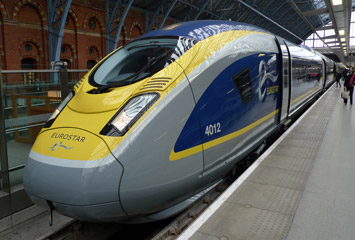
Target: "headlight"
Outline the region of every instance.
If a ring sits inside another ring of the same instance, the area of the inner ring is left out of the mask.
[[[53,123],[56,118],[59,114],[72,98],[73,98],[74,94],[73,92],[70,92],[68,95],[61,103],[58,107],[53,113],[47,121],[45,125],[42,127],[46,128],[49,128]]]
[[[125,134],[131,127],[154,103],[160,96],[156,93],[147,93],[149,94],[144,94],[136,96],[130,99],[117,113],[104,128],[100,133],[100,134],[112,136],[121,136]]]

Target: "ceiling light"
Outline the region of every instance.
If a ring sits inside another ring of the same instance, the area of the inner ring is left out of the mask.
[[[341,5],[342,4],[342,0],[332,0],[333,7],[334,6]]]
[[[343,38],[339,39],[343,42],[345,42],[345,38]]]
[[[346,32],[342,29],[340,30],[339,31],[339,35],[344,35],[345,33]]]

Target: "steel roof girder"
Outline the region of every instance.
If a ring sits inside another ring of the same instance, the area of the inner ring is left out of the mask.
[[[282,18],[285,22],[287,22],[288,18],[287,20],[284,19],[285,15],[287,15],[288,14],[290,10],[293,10],[290,8],[288,8],[287,11],[283,12],[284,13],[280,16],[279,16],[277,21],[281,21]],[[294,16],[290,15],[289,18],[293,17]]]
[[[105,15],[106,23],[106,34],[111,34],[114,30],[113,25],[114,27],[114,20],[116,15],[120,16],[119,6],[122,2],[122,0],[115,1],[115,4],[111,14],[110,16],[109,5],[110,0],[106,0],[106,6],[105,4],[106,11]]]
[[[106,12],[105,13],[106,25],[105,23],[106,31],[106,54],[107,54],[113,51],[115,48],[117,44],[116,42],[115,44],[115,35],[114,37],[111,33],[118,30],[118,29],[114,27],[114,21],[116,14],[119,19],[120,16],[119,7],[122,3],[122,1],[120,0],[116,1],[113,9],[111,15],[110,12],[110,8],[109,6],[110,0],[106,0],[105,4],[105,8]]]
[[[200,8],[191,3],[188,2],[184,0],[177,0],[180,2],[186,5],[196,9],[199,10],[200,10]],[[220,16],[212,12],[207,10],[204,10],[202,11],[208,14],[217,18],[220,17]]]
[[[303,23],[306,23],[311,30],[314,30],[314,28],[311,22],[304,16],[303,11],[303,10],[298,7],[296,3],[292,0],[287,0],[287,1],[289,4],[294,10],[303,21]],[[287,23],[290,18],[289,18],[286,21]],[[302,22],[301,20],[300,22]]]
[[[298,20],[298,25],[301,22],[301,23],[305,23],[311,30],[312,32],[314,28],[313,26],[308,20],[302,13],[303,10],[298,8],[298,7],[295,2],[292,1],[294,0],[287,0],[290,6],[291,6],[291,10],[293,8],[296,13],[297,13],[299,18],[302,18],[300,19],[304,21],[299,21]],[[292,15],[286,19],[285,20],[284,22],[288,24],[290,19],[291,19],[295,16],[292,16]],[[293,5],[294,4],[296,5]]]
[[[324,26],[315,28],[316,31],[325,30],[327,30],[334,29],[333,25],[329,25],[331,26]]]
[[[268,24],[268,21],[264,21],[263,23],[259,25],[259,27],[265,29],[265,25]]]
[[[340,42],[338,41],[331,41],[327,42],[327,44],[338,43]]]
[[[303,18],[299,13],[298,16],[300,18],[301,18],[299,22],[298,20],[296,26],[298,26],[300,23],[305,24],[306,24],[311,31],[314,29],[310,27],[307,22],[308,20]],[[285,19],[284,23],[288,25],[290,24],[290,19],[294,18],[295,17],[291,15],[289,18]],[[297,12],[295,13],[298,13],[296,9],[293,9]],[[293,21],[291,24],[294,25]],[[297,27],[295,27],[293,28],[297,29]],[[291,7],[293,7],[292,5],[291,3]],[[301,11],[300,8],[299,11]]]
[[[60,52],[62,40],[64,33],[64,29],[69,10],[72,0],[53,0],[47,0],[48,8],[48,13],[49,19],[48,23],[49,35],[49,39],[50,61],[59,61],[60,59]],[[56,22],[57,11],[59,7],[61,7],[62,5],[63,10],[62,14],[60,17],[59,28],[55,27]]]
[[[47,0],[48,10],[48,22],[50,25],[54,25],[56,21],[55,20],[56,15],[57,11],[58,8],[60,4],[59,0],[54,0],[54,4],[52,0]]]
[[[145,12],[145,28],[146,32],[148,32],[149,24],[149,12],[147,9]]]
[[[268,4],[264,7],[262,11],[265,12],[265,10],[275,1],[269,0]]]
[[[249,10],[248,9],[243,12],[242,13],[241,15],[239,11],[234,17],[233,15],[233,19],[235,16],[237,19],[237,21],[239,21],[243,18],[245,14],[247,14]],[[237,14],[240,14],[238,17]]]
[[[174,7],[178,0],[174,0],[170,5],[161,22],[159,28],[162,28],[166,21],[170,13]]]
[[[312,5],[314,10],[316,10],[325,11],[320,9],[326,9],[327,13],[326,11],[327,14],[329,12],[327,8],[326,7],[325,3],[324,2],[324,7],[320,8],[317,8],[315,3],[313,0]],[[321,16],[321,14],[325,14],[326,13],[321,13],[317,15],[318,18],[321,24],[321,25],[325,25],[323,20]],[[320,4],[320,2],[318,2],[317,5],[318,7]],[[307,16],[306,14],[305,16]]]
[[[219,19],[222,19],[224,16],[230,9],[221,9],[220,11],[224,10],[223,11],[221,15],[220,15]],[[224,6],[226,6],[223,8],[225,8],[231,5],[234,1],[235,0],[231,0],[227,2],[226,3]],[[222,4],[220,4],[216,7],[218,7]]]
[[[338,29],[342,28],[345,30],[345,34],[340,36],[339,34],[339,40],[341,37],[345,37],[346,41],[345,40],[346,44],[348,53],[350,53],[350,44],[349,40],[350,32],[350,28],[352,3],[349,1],[344,1],[344,4],[343,9],[338,9],[334,8],[334,14],[336,21]]]
[[[130,9],[132,5],[134,0],[129,0],[129,2],[127,3],[125,8],[122,14],[121,18],[119,22],[119,25],[116,32],[115,39],[115,47],[118,44],[120,33],[122,29],[124,22]]]
[[[286,3],[286,1],[285,1],[281,4],[280,5],[277,9],[274,10],[270,16],[273,17],[275,13],[277,13]]]
[[[328,36],[319,38],[322,39],[330,39],[337,38],[337,35],[330,35]]]
[[[259,26],[255,24],[259,21],[258,20],[262,19],[263,18],[259,18],[257,14],[255,18],[253,15],[249,15],[247,21],[249,23],[253,25]]]
[[[187,21],[192,11],[193,11],[191,7],[190,7],[189,11],[188,11],[183,19],[183,22]]]
[[[225,6],[229,6],[231,2],[231,0],[227,1],[225,1],[219,0],[221,1],[218,1],[217,5],[215,5],[216,12],[217,11],[220,11],[218,10],[220,6],[223,6],[221,5]],[[223,5],[223,1],[225,4]]]
[[[301,31],[298,29],[302,29],[302,26],[307,28],[308,26],[309,31],[307,32],[313,32],[313,29],[315,28],[312,28],[305,22],[301,20],[302,21],[297,21],[296,24],[293,25],[295,30],[299,32],[301,32],[301,34],[305,34],[303,32],[305,31]]]
[[[349,52],[349,33],[351,14],[351,8],[352,4],[351,0],[344,0],[342,5],[338,6],[333,6],[330,2],[329,0],[325,0],[325,3],[329,11],[333,26],[334,26],[335,33],[341,44],[339,33],[339,28],[344,28],[345,32],[344,38],[346,39],[345,43],[348,50]],[[339,11],[343,11],[344,13],[343,17],[345,20],[345,25],[340,26],[338,21],[339,17],[336,17],[334,11],[338,12]]]
[[[304,40],[298,36],[280,24],[264,14],[254,8],[248,4],[241,0],[235,0],[237,1],[254,12],[263,17],[267,20],[271,22],[283,30],[294,36],[296,38],[302,41]]]
[[[154,25],[154,23],[156,20],[162,9],[164,5],[167,0],[161,0],[159,5],[156,11],[155,12],[150,24],[149,23],[149,27],[147,31],[148,32],[150,32],[152,29]]]
[[[203,5],[199,11],[196,15],[193,20],[197,20],[198,18],[207,6],[210,1],[211,0],[205,0],[205,3],[204,1]]]
[[[112,19],[112,22],[109,23],[109,27],[107,24],[106,27],[106,54],[108,54],[113,51],[116,47],[119,41],[119,37],[122,30],[125,19],[133,3],[133,0],[129,0],[129,1],[126,5],[124,10],[120,17],[119,22],[119,24],[117,28],[113,28],[114,24],[114,19],[119,8],[119,5],[123,2],[121,1],[116,2],[112,13],[110,17],[109,9],[109,5],[108,5],[110,0],[106,0],[106,19]],[[110,34],[116,30],[116,32],[114,36]]]
[[[309,11],[307,11],[302,14],[305,14],[303,15],[307,17],[311,16],[315,16],[328,13],[328,9],[326,8],[320,8],[322,9],[317,9]]]
[[[298,14],[310,28],[312,31],[313,32],[317,35],[319,39],[323,41],[324,44],[328,47],[329,47],[326,42],[322,39],[316,31],[312,24],[309,21],[303,14],[301,10],[298,7],[296,3],[292,0],[287,0],[287,1],[294,9]]]

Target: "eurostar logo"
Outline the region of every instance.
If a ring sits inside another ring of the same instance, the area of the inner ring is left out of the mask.
[[[259,64],[259,84],[258,91],[259,99],[260,101],[264,101],[265,96],[273,93],[278,92],[278,88],[267,89],[267,82],[270,81],[274,84],[277,82],[278,78],[278,74],[276,70],[275,71],[276,61],[276,55],[273,55],[266,63],[265,60],[261,60]],[[264,55],[259,54],[259,57],[264,56]]]
[[[58,149],[60,147],[64,147],[62,148],[69,150],[73,148],[68,147],[64,145],[63,145],[61,141],[60,141],[58,142],[51,147],[50,147],[52,151],[54,151]]]

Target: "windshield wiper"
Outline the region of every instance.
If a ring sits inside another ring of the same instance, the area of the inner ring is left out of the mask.
[[[161,47],[165,47],[169,46],[171,47],[175,47],[175,45],[169,42],[163,42],[155,41],[151,41],[153,42],[143,43],[145,44],[140,44],[127,48],[128,51],[129,49],[129,51],[136,48],[147,47],[155,46],[161,48]]]
[[[143,66],[140,70],[126,78],[122,80],[121,81],[106,85],[101,86],[92,92],[94,93],[101,93],[111,88],[118,87],[126,85],[133,83],[136,78],[142,73],[147,70],[151,67],[153,66],[169,54],[175,49],[171,49],[166,52],[156,57],[149,57],[147,58],[148,62],[145,66]]]

